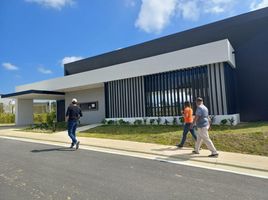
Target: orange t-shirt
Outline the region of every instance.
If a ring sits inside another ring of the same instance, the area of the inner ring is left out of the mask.
[[[192,108],[188,107],[187,106],[184,110],[183,115],[184,113],[184,122],[187,123],[192,123],[193,121],[193,112]]]

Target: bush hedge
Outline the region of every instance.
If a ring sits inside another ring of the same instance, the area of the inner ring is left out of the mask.
[[[0,113],[0,123],[3,124],[15,123],[15,114],[7,113]]]

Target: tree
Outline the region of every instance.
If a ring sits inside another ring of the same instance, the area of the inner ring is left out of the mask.
[[[0,113],[4,113],[4,104],[2,103],[0,103]]]

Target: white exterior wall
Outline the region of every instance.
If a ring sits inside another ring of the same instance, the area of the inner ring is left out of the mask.
[[[89,88],[98,87],[105,82],[153,74],[187,68],[198,66],[207,65],[213,63],[228,62],[231,66],[235,67],[235,62],[233,53],[233,49],[228,39],[218,41],[205,44],[184,49],[146,58],[124,63],[119,64],[76,74],[39,82],[16,87],[16,92],[34,89],[34,90],[63,91],[65,92]]]
[[[15,102],[15,108],[16,112],[15,121],[16,125],[28,125],[33,124],[33,100],[31,99],[16,99]]]
[[[66,111],[73,98],[76,98],[78,101],[78,103],[82,103],[93,102],[97,101],[98,103],[98,110],[94,111],[82,111],[83,116],[84,117],[80,118],[80,123],[83,124],[87,124],[98,123],[102,121],[105,117],[105,105],[104,88],[102,87],[98,88],[85,90],[82,90],[74,92],[70,92],[65,94],[65,105]]]

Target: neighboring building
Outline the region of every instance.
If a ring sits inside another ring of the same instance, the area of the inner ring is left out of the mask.
[[[64,65],[65,76],[58,78],[20,86],[16,87],[16,93],[4,95],[4,97],[17,98],[16,124],[23,124],[32,123],[32,109],[33,99],[52,99],[57,100],[57,117],[59,121],[64,119],[64,113],[72,98],[77,98],[84,113],[81,123],[94,123],[99,122],[104,118],[122,118],[131,119],[141,117],[166,117],[179,116],[184,100],[194,101],[197,96],[202,96],[212,115],[228,117],[233,116],[242,121],[249,121],[268,120],[267,92],[268,88],[268,8],[259,10],[220,21],[196,28],[171,35],[147,42]]]
[[[0,96],[0,104],[1,108],[0,110],[4,109],[3,110],[3,112],[6,113],[10,113],[14,114],[15,112],[15,101],[13,99],[5,98],[3,98],[5,99],[1,98],[1,94]]]

